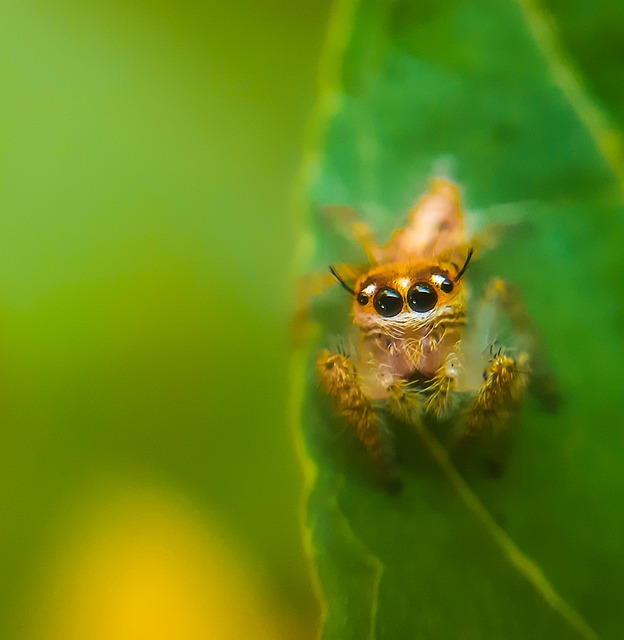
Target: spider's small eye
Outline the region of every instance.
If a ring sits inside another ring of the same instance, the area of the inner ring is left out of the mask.
[[[421,313],[427,312],[434,308],[437,302],[437,295],[434,289],[430,285],[423,283],[416,283],[409,291],[407,295],[407,300],[408,304],[413,311]]]
[[[445,278],[441,281],[439,285],[441,290],[446,293],[450,293],[453,289],[453,284],[448,278],[444,277]]]
[[[365,306],[368,302],[369,300],[369,296],[363,292],[362,292],[357,295],[357,301],[361,306]]]
[[[441,274],[433,274],[431,278],[435,285],[437,285],[442,291],[446,293],[450,293],[453,289],[454,285],[452,281],[445,276]]]
[[[391,288],[383,288],[377,292],[374,298],[374,307],[378,314],[384,317],[392,317],[398,315],[401,311],[403,307],[403,299],[397,291]]]

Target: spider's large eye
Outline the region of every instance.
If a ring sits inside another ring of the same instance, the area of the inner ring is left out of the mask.
[[[398,315],[401,311],[403,307],[403,300],[400,294],[395,290],[391,288],[383,288],[377,292],[374,298],[374,307],[378,314],[384,317],[390,317]]]
[[[437,295],[434,289],[430,285],[423,283],[416,283],[409,291],[407,295],[407,301],[409,306],[413,311],[421,313],[427,312],[434,308],[437,302]]]

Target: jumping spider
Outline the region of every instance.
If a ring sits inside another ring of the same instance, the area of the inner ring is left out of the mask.
[[[406,423],[413,424],[424,418],[438,420],[457,413],[462,424],[462,438],[476,437],[486,428],[504,426],[514,413],[523,396],[529,380],[529,355],[536,343],[533,326],[513,290],[498,277],[491,281],[467,323],[465,275],[474,254],[481,249],[477,238],[468,240],[456,185],[444,179],[433,179],[429,190],[411,210],[408,226],[395,232],[386,246],[375,246],[369,228],[360,221],[352,223],[352,233],[360,243],[368,258],[367,266],[330,268],[334,277],[352,298],[351,315],[356,328],[353,348],[332,353],[324,349],[318,356],[317,369],[322,388],[334,400],[337,410],[378,466],[387,482],[397,477],[393,442],[383,418],[384,409]],[[480,345],[477,351],[471,346],[478,331],[470,325],[483,308],[489,309],[487,316],[505,314],[522,348],[516,349]]]

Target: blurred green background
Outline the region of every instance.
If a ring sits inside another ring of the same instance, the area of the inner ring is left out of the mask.
[[[63,0],[59,2],[6,0],[0,7],[0,374],[1,440],[0,489],[0,638],[121,637],[120,630],[92,632],[100,617],[112,620],[117,605],[134,624],[162,614],[141,591],[141,580],[133,572],[135,551],[145,553],[146,584],[163,583],[159,598],[172,605],[178,552],[191,570],[219,544],[242,565],[239,583],[262,590],[260,609],[274,611],[302,637],[314,626],[316,610],[299,535],[299,499],[302,483],[287,423],[288,329],[292,282],[289,272],[294,234],[290,205],[305,123],[314,100],[316,68],[330,2],[294,4],[285,0],[175,3],[139,0]],[[113,603],[122,573],[142,604]],[[100,608],[80,626],[65,619],[90,607]],[[97,571],[108,571],[104,597]],[[151,637],[168,637],[161,626]],[[215,593],[200,585],[205,600]],[[164,558],[170,569],[154,570]],[[152,532],[159,543],[143,540]]]

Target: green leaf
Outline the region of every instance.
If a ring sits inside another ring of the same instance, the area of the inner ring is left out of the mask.
[[[328,264],[357,260],[357,254],[336,236],[321,208],[327,204],[352,205],[384,240],[392,229],[404,225],[406,212],[436,170],[451,168],[464,193],[468,210],[480,210],[485,221],[500,204],[528,219],[530,230],[522,237],[512,235],[471,273],[476,282],[496,274],[516,284],[542,333],[564,394],[562,408],[550,415],[529,398],[503,475],[496,479],[484,472],[478,452],[473,463],[457,470],[433,428],[395,425],[405,489],[393,497],[371,482],[364,453],[316,386],[313,362],[318,349],[332,346],[349,325],[348,301],[337,287],[315,302],[312,314],[322,329],[301,362],[298,404],[305,461],[308,470],[307,531],[325,613],[324,639],[470,638],[619,638],[624,620],[624,514],[620,498],[624,492],[621,366],[624,349],[622,262],[624,169],[622,137],[608,109],[623,103],[624,93],[615,94],[604,67],[594,89],[580,75],[598,67],[596,59],[574,59],[565,44],[582,40],[582,6],[573,4],[560,25],[533,0],[366,1],[337,3],[321,74],[319,106],[307,143],[302,189],[308,215],[305,246],[308,270],[325,271]],[[599,3],[596,10],[612,40],[624,45],[624,16]],[[617,59],[599,61],[613,73]],[[587,33],[597,33],[595,19]]]

